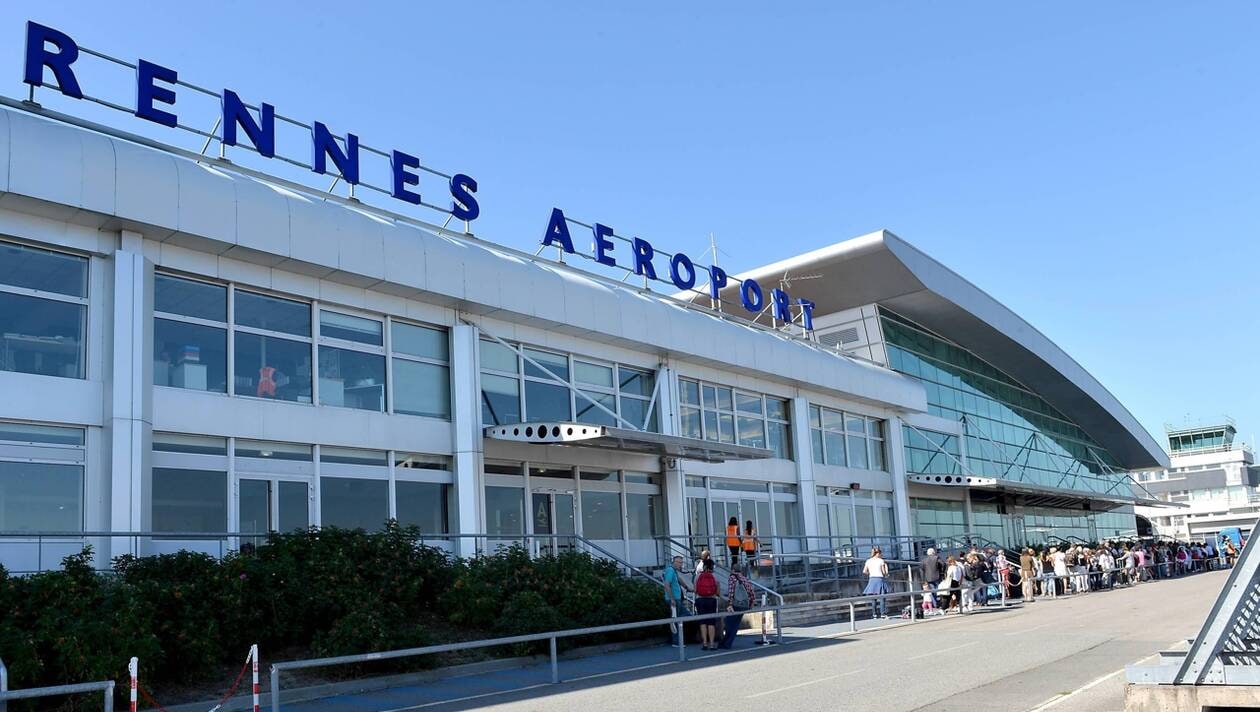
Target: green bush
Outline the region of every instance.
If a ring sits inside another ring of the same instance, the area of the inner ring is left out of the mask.
[[[127,659],[140,657],[144,686],[159,692],[166,683],[209,679],[240,663],[250,644],[258,643],[266,659],[284,650],[288,657],[333,656],[665,617],[667,613],[657,584],[623,577],[614,564],[576,552],[531,559],[521,546],[460,561],[435,548],[418,545],[418,531],[389,524],[381,534],[326,528],[281,535],[219,559],[188,552],[147,557],[122,556],[114,560],[112,575],[93,572],[91,548],[63,560],[63,569],[19,578],[0,568],[0,654],[9,669],[11,687],[18,688],[112,678],[118,681],[119,702],[127,694]],[[409,662],[411,667],[437,664],[434,657]],[[656,632],[632,631],[612,638],[642,637]],[[511,655],[522,649],[490,652]]]

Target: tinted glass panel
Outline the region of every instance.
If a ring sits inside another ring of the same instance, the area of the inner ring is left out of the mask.
[[[39,298],[0,292],[0,370],[43,375],[77,378],[84,378],[84,337],[86,313],[86,306]]]
[[[385,404],[385,356],[320,345],[319,349],[320,367],[319,392],[321,405],[337,406],[383,412]]]
[[[384,466],[388,464],[387,452],[382,451],[333,447],[321,447],[320,458],[321,462],[328,463],[380,466]]]
[[[758,447],[762,448],[766,446],[766,441],[763,426],[763,421],[758,418],[752,418],[744,416],[738,417],[739,439],[739,444],[754,447]]]
[[[227,321],[227,287],[184,279],[161,274],[155,274],[155,284],[154,309],[157,311],[222,322]]]
[[[648,401],[634,398],[623,397],[621,401],[621,414],[624,419],[632,423],[637,427],[642,427],[646,418],[647,424],[645,430],[654,432],[658,431],[657,417],[654,409],[651,413],[651,417],[648,420]]]
[[[619,378],[619,388],[622,393],[635,394],[645,396],[650,396],[654,389],[654,373],[621,366],[618,368]]]
[[[0,284],[51,292],[78,297],[87,297],[88,260],[84,258],[10,243],[0,243]]]
[[[610,388],[614,386],[613,367],[579,361],[574,361],[575,379],[579,383]]]
[[[278,485],[279,495],[278,509],[279,513],[277,530],[281,532],[288,532],[309,527],[309,486],[304,482],[280,481]]]
[[[237,439],[235,443],[235,455],[239,458],[251,458],[292,461],[304,461],[309,462],[313,460],[311,446],[289,443],[256,441]]]
[[[486,508],[486,532],[493,535],[521,535],[524,531],[523,524],[524,490],[519,488],[513,488],[486,486],[485,490]]]
[[[568,380],[569,376],[567,356],[525,348],[523,353],[531,359],[545,368],[561,380]],[[551,377],[527,358],[524,363],[526,375],[550,379]]]
[[[222,438],[164,433],[154,433],[152,447],[155,452],[170,452],[200,454],[221,455],[227,455],[226,439]]]
[[[311,344],[273,337],[237,332],[235,336],[235,394],[306,403],[311,403]]]
[[[391,347],[395,352],[402,353],[444,361],[449,360],[449,344],[446,331],[442,329],[424,327],[398,322],[392,322],[392,336]]]
[[[422,534],[448,533],[447,518],[447,491],[450,485],[399,481],[396,485],[396,507],[398,523],[403,526],[416,526]]]
[[[623,538],[621,523],[621,509],[620,494],[615,492],[583,491],[581,495],[583,534],[584,538],[599,540],[619,540]]]
[[[394,412],[398,413],[443,418],[450,418],[450,380],[448,367],[427,363],[394,358],[393,370],[394,378],[393,388],[394,400]]]
[[[788,420],[788,401],[782,399],[774,398],[767,396],[766,400],[767,416],[779,420]]]
[[[480,344],[480,368],[513,373],[518,372],[517,356],[513,350],[496,342],[482,340]]]
[[[228,493],[226,472],[164,468],[153,468],[152,484],[153,520],[153,530],[160,532],[201,532],[214,533],[227,531],[227,501]]]
[[[321,520],[322,526],[371,531],[381,530],[389,516],[388,481],[380,480],[328,477],[323,477],[320,482]]]
[[[383,345],[383,325],[381,321],[333,312],[320,310],[320,331],[321,337],[332,338],[378,346]]]
[[[628,535],[630,539],[649,539],[664,533],[664,515],[660,495],[638,494],[630,493],[626,495]]]
[[[762,399],[758,396],[736,392],[736,407],[740,412],[745,413],[758,415],[762,415]]]
[[[612,426],[618,425],[616,419],[607,412],[595,406],[591,401],[595,401],[612,413],[616,413],[616,399],[614,395],[596,392],[582,391],[588,397],[575,396],[575,401],[577,413],[576,421],[579,422]]]
[[[699,384],[692,381],[680,380],[680,398],[682,403],[692,405],[700,405],[699,392]]]
[[[43,443],[82,446],[84,442],[84,430],[76,428],[66,428],[62,427],[0,422],[0,441],[6,441],[24,443]]]
[[[235,324],[303,336],[310,336],[311,328],[310,306],[308,304],[240,290],[235,291]]]
[[[271,483],[265,480],[241,479],[238,484],[239,496],[238,502],[239,510],[239,526],[238,531],[245,533],[267,533],[270,529],[270,507]]]
[[[527,381],[525,384],[526,410],[528,422],[554,421],[566,421],[571,419],[569,399],[570,395],[567,387],[556,384]]]
[[[521,422],[519,387],[519,381],[516,379],[482,373],[481,378],[482,422],[489,425],[497,425]]]
[[[83,531],[83,468],[77,465],[7,462],[0,462],[0,531],[23,531],[34,530],[57,531]]]
[[[223,329],[159,318],[154,320],[154,384],[194,390],[227,393],[227,330]]]

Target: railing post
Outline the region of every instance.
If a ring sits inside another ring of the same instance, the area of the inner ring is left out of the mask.
[[[104,692],[103,707],[103,712],[113,712],[114,708],[114,698],[115,684],[114,680],[109,680]],[[1,710],[4,705],[0,705]]]
[[[908,587],[910,611],[910,618],[912,622],[916,617],[916,612],[914,603],[915,595],[913,569],[913,564],[907,566],[908,578]]]
[[[549,647],[551,671],[551,680],[553,684],[559,683],[557,652],[557,638],[553,635],[549,640]]]
[[[272,712],[280,712],[280,670],[273,664],[270,671],[270,699]]]
[[[857,628],[856,629],[855,608],[854,603],[850,602],[849,604],[849,612],[850,632],[856,632]]]
[[[682,662],[686,660],[686,648],[684,628],[684,623],[681,619],[676,624],[676,637],[679,653],[679,661]]]
[[[3,660],[0,660],[0,692],[8,692],[8,676],[7,667],[4,665]],[[7,709],[7,700],[0,700],[0,712],[5,712]]]

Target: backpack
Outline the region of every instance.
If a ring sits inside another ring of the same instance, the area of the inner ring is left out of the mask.
[[[712,572],[706,571],[696,579],[695,590],[696,595],[702,597],[716,597],[718,594],[718,585],[715,577]]]
[[[737,581],[731,594],[732,606],[738,610],[743,610],[750,607],[750,598],[747,590],[741,582]]]

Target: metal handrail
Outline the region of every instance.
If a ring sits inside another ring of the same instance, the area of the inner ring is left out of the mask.
[[[760,583],[749,576],[743,577],[755,588],[770,596],[776,598],[780,604],[784,604],[784,599],[782,595],[776,591]],[[671,544],[681,549],[686,552],[688,556],[693,556],[687,546],[681,543],[672,537],[667,535],[658,535],[655,539]],[[731,574],[731,569],[720,564],[716,557],[710,557],[714,562],[715,570],[721,570],[727,576]],[[664,565],[669,566],[672,556],[667,556]]]
[[[688,622],[716,620],[731,616],[761,613],[774,613],[777,619],[782,613],[814,608],[832,607],[838,604],[849,606],[850,632],[856,632],[856,606],[888,599],[909,598],[911,611],[910,622],[926,620],[916,614],[913,603],[916,596],[927,595],[911,591],[895,593],[867,595],[820,601],[762,606],[734,613],[724,612],[691,615],[601,626],[479,640],[353,655],[279,662],[272,665],[270,670],[271,709],[275,712],[280,711],[280,671],[333,666],[526,643],[548,641],[552,684],[559,683],[557,644],[559,639],[654,627],[672,626],[678,643],[679,661],[686,661],[686,647],[684,643],[684,624]],[[958,586],[951,589],[965,593],[977,587]],[[781,626],[776,632],[777,640],[782,641]]]
[[[7,701],[14,700],[33,699],[101,691],[103,695],[103,706],[104,712],[113,712],[113,703],[115,684],[113,680],[100,681],[53,686],[21,689],[15,690],[0,689],[0,710],[7,709]]]

